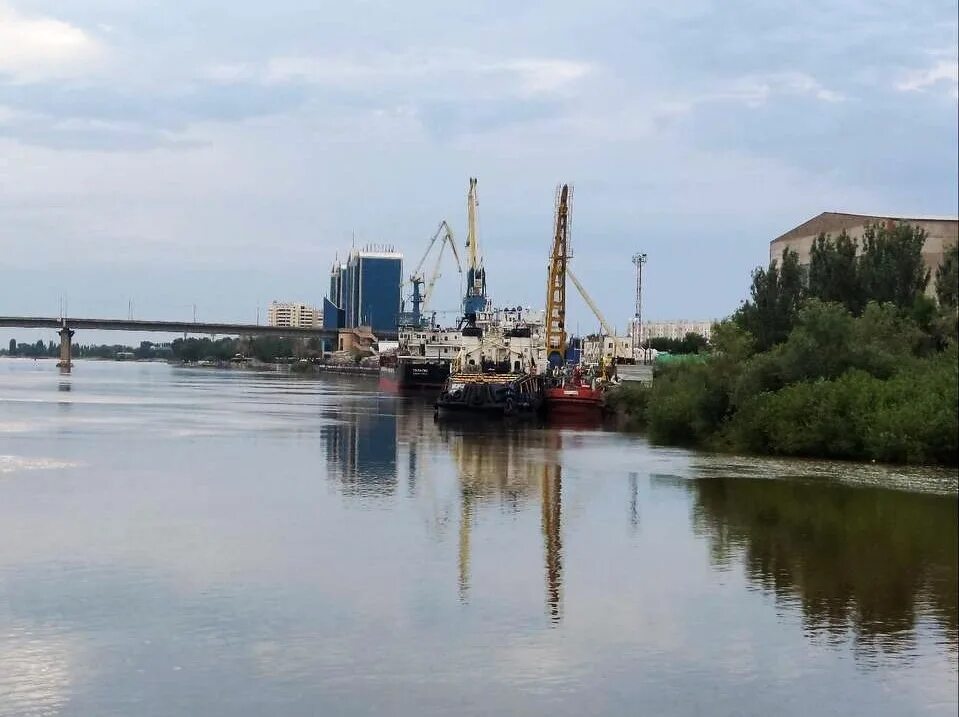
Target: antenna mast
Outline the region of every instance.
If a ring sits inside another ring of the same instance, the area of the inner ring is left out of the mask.
[[[647,257],[646,253],[638,253],[633,255],[632,262],[636,267],[635,312],[633,322],[633,332],[632,341],[634,358],[638,358],[638,353],[642,347],[643,336],[642,321],[642,280],[643,266],[647,261]]]

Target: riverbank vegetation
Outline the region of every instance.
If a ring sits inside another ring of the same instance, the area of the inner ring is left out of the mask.
[[[138,347],[116,344],[112,345],[94,344],[86,345],[72,344],[72,357],[77,358],[89,358],[112,359],[123,358],[146,359],[170,359],[173,355],[170,346],[142,340]],[[45,342],[41,339],[34,343],[25,343],[10,339],[7,349],[0,349],[0,355],[24,358],[58,358],[60,349],[59,342],[55,341]]]
[[[874,226],[867,230],[860,245],[846,234],[819,237],[813,247],[807,273],[792,250],[753,273],[750,297],[730,318],[716,325],[703,361],[658,367],[651,387],[625,386],[610,402],[629,424],[645,426],[654,440],[765,454],[895,462],[959,464],[959,380],[957,376],[957,291],[959,258],[954,247],[932,277],[923,264],[921,250],[926,236],[921,230],[902,224],[894,227]],[[935,281],[936,301],[924,294],[930,281]]]

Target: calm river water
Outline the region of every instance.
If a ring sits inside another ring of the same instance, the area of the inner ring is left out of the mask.
[[[957,710],[957,482],[955,472],[732,458],[652,446],[641,437],[602,431],[437,424],[425,402],[380,394],[376,380],[187,369],[158,364],[78,362],[71,376],[60,376],[51,361],[0,360],[0,715],[756,715],[955,715]]]

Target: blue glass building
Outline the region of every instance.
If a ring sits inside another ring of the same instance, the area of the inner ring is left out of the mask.
[[[401,306],[402,255],[392,251],[368,249],[352,252],[347,263],[334,266],[330,277],[330,308],[324,303],[324,319],[340,319],[335,323],[325,323],[327,327],[352,328],[360,326],[370,326],[374,332],[391,332],[396,330]],[[342,315],[335,313],[334,309],[341,311]]]

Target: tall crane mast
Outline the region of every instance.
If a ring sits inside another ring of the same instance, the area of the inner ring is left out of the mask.
[[[466,245],[468,250],[468,258],[466,294],[464,298],[464,314],[474,314],[485,309],[487,303],[485,270],[478,242],[477,219],[477,178],[470,178],[467,202],[467,216],[468,220]]]
[[[567,336],[565,328],[566,304],[566,282],[569,242],[569,213],[572,190],[567,183],[557,190],[555,218],[555,227],[549,271],[547,297],[546,338],[547,360],[555,366],[564,363],[567,344]]]

